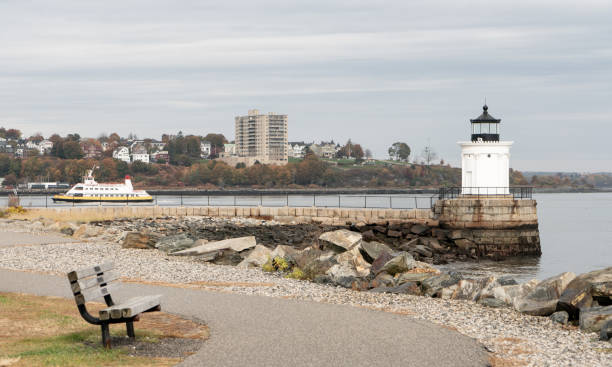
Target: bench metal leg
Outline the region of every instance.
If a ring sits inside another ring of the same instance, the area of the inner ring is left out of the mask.
[[[129,322],[126,322],[127,333],[128,337],[134,339],[135,337],[134,326],[132,321],[127,321]]]
[[[110,337],[109,324],[103,324],[101,325],[102,333],[102,344],[104,348],[109,349],[111,348],[111,341]]]

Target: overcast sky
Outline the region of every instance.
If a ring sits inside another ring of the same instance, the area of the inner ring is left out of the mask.
[[[77,133],[93,137],[112,132],[158,138],[163,133],[183,132],[201,135],[218,131],[234,139],[233,118],[252,108],[289,115],[289,141],[351,140],[371,149],[376,157],[385,157],[388,146],[397,141],[406,141],[417,155],[428,141],[447,162],[459,163],[458,141],[469,138],[469,119],[479,115],[486,96],[490,114],[502,120],[502,139],[513,140],[511,166],[520,170],[612,171],[612,1],[430,1],[338,1],[326,0],[290,1],[112,1],[52,1],[0,0],[0,125],[19,128],[26,134]]]

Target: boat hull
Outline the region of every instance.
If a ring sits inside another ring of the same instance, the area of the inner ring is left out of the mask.
[[[131,197],[122,196],[114,197],[100,197],[86,196],[80,197],[68,195],[56,195],[51,198],[55,202],[67,202],[86,203],[90,202],[109,203],[130,203],[149,202],[153,202],[154,200],[153,196]]]

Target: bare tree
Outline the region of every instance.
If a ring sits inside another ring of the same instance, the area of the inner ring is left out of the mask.
[[[423,150],[421,154],[421,156],[426,165],[429,166],[434,161],[438,158],[438,155],[431,145],[428,142],[428,144]]]
[[[371,159],[373,155],[371,150],[370,149],[366,149],[365,152],[365,154],[366,158]]]

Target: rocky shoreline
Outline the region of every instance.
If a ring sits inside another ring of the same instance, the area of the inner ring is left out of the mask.
[[[0,267],[10,269],[35,269],[61,273],[76,267],[107,259],[114,259],[123,275],[129,278],[158,282],[197,284],[210,289],[347,304],[401,313],[454,328],[465,334],[476,338],[499,358],[499,366],[504,361],[513,361],[514,365],[568,365],[603,366],[612,364],[612,345],[599,340],[592,327],[582,330],[570,319],[579,317],[572,308],[567,308],[567,325],[563,313],[552,318],[530,316],[555,312],[567,289],[574,290],[575,298],[566,295],[569,306],[579,295],[582,301],[586,297],[578,290],[588,288],[591,296],[590,308],[598,312],[597,306],[605,308],[609,287],[601,284],[601,274],[576,276],[568,273],[539,282],[535,281],[519,284],[510,279],[500,278],[464,279],[458,274],[442,273],[422,260],[433,262],[433,256],[425,256],[411,246],[401,249],[400,241],[388,244],[366,240],[368,230],[361,232],[353,228],[293,229],[297,235],[293,244],[272,235],[269,228],[280,225],[274,222],[251,219],[221,219],[190,217],[181,219],[167,218],[168,225],[160,224],[143,226],[143,222],[135,220],[85,225],[69,225],[54,223],[1,221],[0,230],[40,232],[63,231],[84,242],[70,244],[0,248]],[[254,239],[238,247],[213,250],[215,261],[239,266],[217,265],[210,263],[210,250],[219,239],[240,237],[253,235]],[[202,251],[196,256],[172,256],[154,248],[159,243],[180,244],[180,241],[168,241],[168,237],[183,237],[182,245],[163,248],[170,253],[200,246]],[[148,239],[141,242],[143,248],[121,248],[129,243],[130,234],[145,234]],[[256,233],[239,232],[229,235],[228,228],[259,227]],[[309,270],[311,279],[320,284],[285,277],[302,278]],[[414,234],[419,246],[423,238],[434,238]],[[203,234],[196,240],[190,237],[192,233]],[[296,276],[296,268],[302,272],[302,276]],[[595,313],[591,320],[601,320]],[[374,236],[383,232],[373,230]]]

